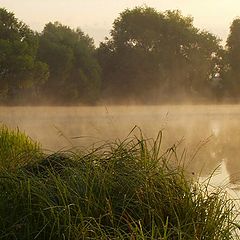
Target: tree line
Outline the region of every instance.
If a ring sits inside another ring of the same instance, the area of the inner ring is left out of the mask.
[[[234,19],[230,27],[230,32],[225,46],[221,46],[221,40],[210,32],[196,28],[193,24],[193,17],[183,16],[179,10],[160,12],[147,6],[124,10],[115,20],[109,37],[96,48],[93,39],[79,29],[73,29],[58,22],[47,23],[42,32],[34,32],[24,23],[15,17],[14,13],[0,7],[0,104],[78,104],[121,103],[156,104],[167,103],[175,103],[188,101],[197,102],[237,102],[240,98],[240,18]]]

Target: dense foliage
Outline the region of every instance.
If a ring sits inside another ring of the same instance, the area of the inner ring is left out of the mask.
[[[81,103],[88,104],[110,101],[114,103],[131,102],[148,104],[157,103],[193,101],[197,102],[216,101],[239,101],[239,84],[240,72],[239,68],[240,34],[240,18],[235,19],[231,26],[226,48],[222,46],[219,38],[206,31],[202,31],[194,26],[192,17],[184,16],[178,11],[172,11],[160,12],[150,7],[135,7],[137,8],[124,10],[114,22],[110,37],[103,42],[96,49],[92,38],[85,34],[79,29],[74,29],[56,22],[46,24],[44,30],[40,33],[34,33],[30,28],[5,9],[0,8],[0,103],[5,104],[77,104]]]
[[[122,91],[126,96],[142,102],[151,101],[168,100],[174,99],[175,101],[185,97],[205,97],[210,86],[210,77],[216,70],[218,58],[218,54],[221,48],[218,39],[210,33],[201,31],[194,27],[192,18],[182,16],[179,11],[167,11],[163,13],[157,11],[151,8],[141,8],[131,10],[127,10],[120,14],[120,17],[115,20],[111,34],[111,38],[106,42],[101,44],[99,50],[99,57],[103,70],[103,81],[104,91],[112,91],[122,98]]]
[[[11,101],[17,102],[24,96],[24,100],[30,99],[38,94],[39,87],[48,79],[48,68],[46,64],[36,59],[36,54],[38,47],[38,36],[31,30],[25,24],[14,17],[14,14],[8,12],[4,9],[0,9],[0,100],[4,102]]]
[[[50,73],[49,79],[45,84],[43,88],[46,97],[53,101],[57,101],[61,103],[68,102],[68,103],[80,101],[89,103],[94,102],[97,100],[99,94],[100,84],[100,68],[97,61],[94,56],[95,46],[94,48],[93,40],[83,33],[80,29],[72,30],[68,27],[56,22],[57,23],[48,23],[45,27],[39,38],[39,45],[38,56],[40,60],[48,64]]]
[[[227,50],[225,58],[225,67],[223,70],[223,74],[225,74],[226,84],[227,84],[226,88],[230,93],[233,98],[238,99],[239,99],[239,95],[240,85],[239,86],[240,80],[240,69],[239,65],[240,61],[240,18],[235,18],[230,27],[230,33],[227,40]]]

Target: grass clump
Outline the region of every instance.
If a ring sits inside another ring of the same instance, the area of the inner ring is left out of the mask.
[[[10,169],[16,169],[16,168],[24,165],[27,164],[38,156],[41,155],[40,145],[24,133],[19,131],[19,129],[11,130],[5,126],[4,125],[0,125],[0,170],[1,168]]]
[[[87,152],[75,152],[55,153],[51,155],[41,155],[41,158],[19,167],[16,163],[14,171],[7,169],[1,169],[0,174],[0,239],[192,239],[234,239],[235,219],[233,212],[234,205],[227,197],[225,193],[219,189],[209,192],[207,188],[185,177],[184,171],[176,162],[176,153],[173,147],[163,153],[160,151],[161,133],[155,141],[145,140],[141,137],[104,145]]]

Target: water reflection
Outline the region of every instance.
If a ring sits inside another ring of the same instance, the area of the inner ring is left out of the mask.
[[[138,125],[147,137],[156,137],[159,130],[163,130],[163,143],[162,147],[163,151],[175,143],[180,142],[178,149],[180,155],[182,151],[186,151],[187,155],[185,162],[186,169],[191,173],[201,173],[201,176],[206,176],[210,174],[224,162],[224,167],[229,174],[229,180],[232,184],[240,182],[240,120],[240,106],[236,105],[227,105],[215,106],[209,105],[207,106],[147,106],[93,107],[13,107],[9,108],[3,107],[0,108],[0,121],[8,126],[15,127],[17,126],[31,136],[31,137],[40,141],[45,149],[67,149],[70,145],[79,146],[87,146],[94,142],[114,139],[119,138],[125,138],[134,126]],[[223,178],[228,176],[223,172]]]

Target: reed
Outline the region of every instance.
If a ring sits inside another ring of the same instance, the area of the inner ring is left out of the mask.
[[[11,135],[12,143],[21,146],[15,149],[25,149],[23,154],[27,154],[26,149],[30,149],[30,155],[25,155],[28,161],[22,161],[22,154],[11,155],[11,168],[5,166],[9,158],[4,158],[10,150],[8,145],[1,139],[1,146],[5,155],[1,155],[1,162],[0,181],[0,239],[154,239],[236,239],[237,224],[233,201],[229,200],[227,194],[219,188],[210,191],[207,186],[201,184],[187,177],[183,168],[179,165],[175,148],[173,147],[164,152],[161,151],[161,131],[155,140],[147,140],[141,136],[105,144],[97,148],[92,148],[84,152],[77,151],[59,152],[49,155],[41,153],[40,147],[18,131],[10,131],[5,128],[0,132],[7,140]]]
[[[26,164],[27,164],[34,158],[41,155],[41,153],[40,144],[33,140],[28,136],[24,133],[19,131],[19,129],[12,130],[8,128],[4,125],[0,126],[0,170],[1,168],[10,169],[15,169]]]

